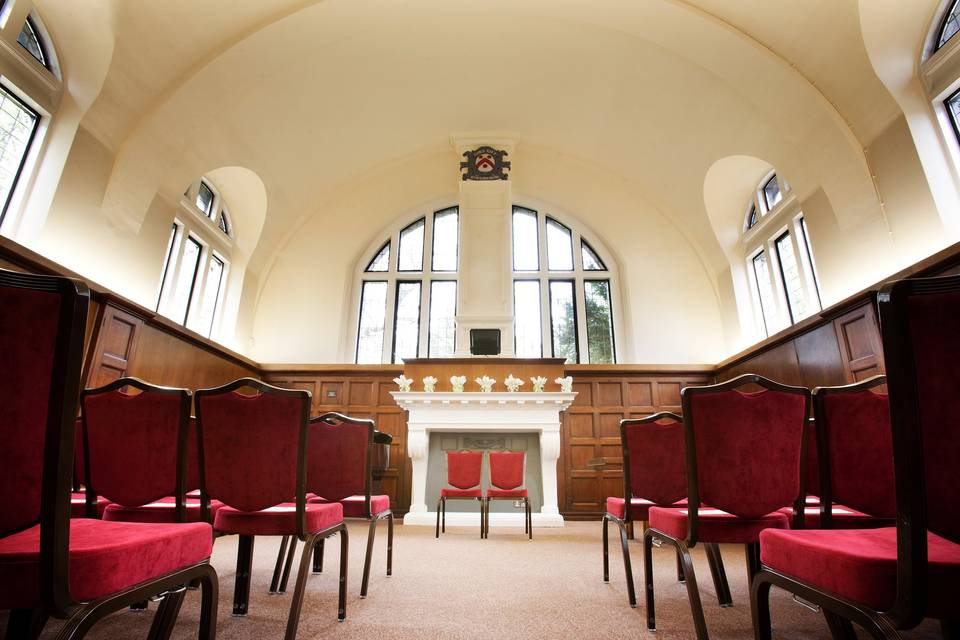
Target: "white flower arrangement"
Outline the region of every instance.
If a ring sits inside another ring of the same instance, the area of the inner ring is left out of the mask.
[[[464,386],[467,380],[466,376],[462,375],[455,375],[450,377],[450,381],[453,393],[454,392],[460,393],[464,391]]]
[[[515,392],[525,383],[522,379],[514,377],[512,373],[505,379],[504,383],[510,392]]]
[[[548,380],[545,376],[537,376],[535,377],[531,377],[530,379],[533,385],[533,391],[540,393],[544,391],[544,388]]]
[[[485,375],[475,379],[475,382],[481,387],[481,391],[487,393],[491,392],[493,386],[496,382],[496,380],[488,376]]]
[[[572,392],[572,388],[573,380],[571,376],[564,377],[559,377],[554,380],[555,383],[559,384],[561,388],[561,392],[566,393]]]
[[[436,377],[430,376],[426,376],[422,380],[424,387],[424,392],[430,393],[434,392],[434,387],[438,381]]]
[[[411,386],[413,379],[405,377],[402,373],[399,377],[392,379],[398,385],[401,392],[408,392],[411,390]]]

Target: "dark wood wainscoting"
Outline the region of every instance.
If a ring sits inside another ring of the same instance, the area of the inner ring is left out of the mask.
[[[361,418],[373,419],[378,429],[394,436],[390,453],[390,465],[384,474],[380,490],[390,496],[394,513],[404,514],[409,510],[411,466],[406,449],[407,413],[396,404],[389,392],[398,388],[392,380],[402,372],[402,366],[380,365],[346,365],[312,368],[299,366],[291,370],[283,370],[283,365],[265,365],[263,378],[267,381],[279,387],[309,390],[312,394],[311,415],[334,411]]]

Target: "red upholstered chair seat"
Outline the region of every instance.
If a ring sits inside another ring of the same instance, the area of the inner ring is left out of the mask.
[[[891,519],[878,518],[843,505],[834,504],[832,508],[833,529],[849,529],[878,527],[890,523]],[[804,529],[820,529],[820,510],[818,498],[816,504],[810,504],[809,496],[805,510],[804,523]],[[792,519],[793,512],[792,508],[787,507],[780,511]]]
[[[147,525],[134,523],[106,522],[94,519],[78,518],[70,520],[69,571],[71,595],[78,601],[91,601],[163,575],[201,562],[210,557],[212,549],[212,532],[208,523]],[[0,608],[35,608],[40,602],[40,525],[0,539]]]
[[[633,498],[631,501],[631,517],[633,520],[644,521],[648,520],[648,512],[651,507],[656,506],[654,502],[641,498]],[[622,520],[625,512],[624,506],[625,502],[623,498],[615,497],[608,497],[606,501],[606,511],[610,514]],[[682,507],[687,505],[687,501],[685,498],[673,504],[672,507]]]
[[[714,508],[700,507],[696,539],[704,542],[717,543],[753,543],[758,541],[760,532],[766,529],[789,529],[789,517],[782,512],[773,512],[755,519],[742,518]],[[650,507],[649,512],[649,523],[650,527],[678,539],[684,539],[687,535],[687,519],[688,509],[682,508]]]
[[[148,523],[171,523],[176,522],[176,498],[168,497],[144,505],[129,507],[114,503],[107,506],[103,513],[103,520]],[[200,499],[188,498],[185,503],[185,508],[188,522],[200,522],[202,514]],[[210,513],[214,516],[223,503],[215,500],[210,502]]]
[[[881,611],[890,608],[896,596],[897,556],[896,527],[874,529],[766,531],[761,534],[761,561],[767,567],[839,596]],[[960,578],[960,545],[928,532],[928,589],[929,605],[926,613],[930,618],[949,617],[956,614],[956,585]]]
[[[71,518],[81,518],[86,517],[86,496],[84,492],[71,492]],[[97,516],[102,517],[105,509],[110,503],[105,497],[98,496],[95,505]]]
[[[500,498],[524,498],[528,497],[528,489],[504,489],[488,488],[487,493],[487,497]]]
[[[365,505],[365,496],[361,495],[359,496],[353,496],[337,501],[343,506],[343,517],[348,518],[366,518]],[[370,503],[371,515],[375,516],[390,509],[390,499],[388,495],[371,495]],[[315,496],[308,496],[308,503],[315,504],[332,504],[331,502],[321,497]]]
[[[260,511],[244,512],[225,505],[218,510],[214,522],[214,529],[218,532],[251,536],[264,535],[297,535],[296,504],[291,502],[277,505]],[[322,531],[343,521],[343,506],[339,503],[330,503],[326,504],[308,503],[305,510],[307,532]]]
[[[441,488],[441,497],[470,498],[479,498],[483,496],[480,488],[474,489]]]

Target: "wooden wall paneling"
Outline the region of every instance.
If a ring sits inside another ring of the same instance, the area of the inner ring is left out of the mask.
[[[834,386],[846,384],[848,380],[844,370],[842,358],[834,323],[827,323],[796,337],[794,343],[801,375],[802,385],[812,389],[818,386]]]
[[[112,305],[103,305],[102,310],[94,316],[100,320],[91,330],[91,336],[96,335],[95,347],[88,357],[89,364],[86,387],[99,387],[126,375],[137,375],[129,372],[136,355],[143,326],[143,320]],[[152,382],[159,382],[147,379]]]
[[[833,322],[840,347],[841,359],[847,382],[856,382],[885,372],[879,327],[872,302],[856,308],[836,318]]]

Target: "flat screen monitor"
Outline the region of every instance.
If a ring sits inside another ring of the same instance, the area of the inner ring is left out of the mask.
[[[501,344],[500,339],[501,333],[499,329],[470,329],[470,351],[472,355],[499,355],[501,350]]]

